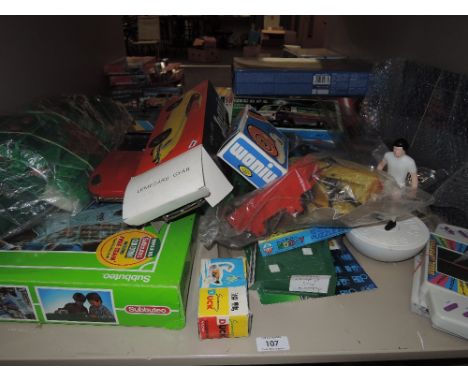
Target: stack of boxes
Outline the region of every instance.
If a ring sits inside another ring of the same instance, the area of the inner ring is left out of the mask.
[[[342,60],[305,62],[301,59],[254,59],[234,58],[234,103],[232,117],[234,132],[217,154],[257,189],[263,189],[275,180],[291,172],[293,164],[288,164],[288,135],[293,133],[305,140],[334,144],[353,120],[348,106],[359,102],[357,97],[365,94],[370,78],[370,66],[362,63],[352,63]],[[261,303],[269,303],[293,300],[297,298],[316,297],[332,295],[347,290],[339,287],[337,269],[340,273],[340,280],[345,281],[340,264],[340,255],[345,254],[353,264],[347,266],[346,272],[363,271],[346,250],[334,239],[347,232],[348,228],[311,227],[304,229],[275,235],[259,241],[256,246],[258,254],[255,269],[256,282],[252,287],[259,292]],[[271,200],[282,198],[276,183],[275,192],[269,192],[273,187],[267,188],[263,194],[268,194],[262,200],[258,193],[253,196],[251,205],[257,207],[256,212],[245,202],[228,217],[229,224],[239,232],[246,231],[262,238],[267,231],[264,222],[276,214],[286,211],[290,213],[296,212],[292,198],[283,206]],[[293,192],[293,182],[287,179],[287,191],[290,198]],[[263,212],[271,207],[272,211]]]
[[[217,43],[216,38],[208,36],[203,36],[205,37],[195,39],[191,47],[189,47],[187,52],[188,56],[188,60],[192,62],[207,63],[218,62],[220,59],[220,55],[218,50],[216,47]]]
[[[129,112],[135,118],[135,124],[134,129],[137,131],[151,131],[157,119],[159,110],[164,104],[168,98],[174,95],[181,95],[183,88],[183,70],[178,63],[169,63],[166,61],[159,61],[152,57],[124,57],[108,64],[104,68],[105,75],[108,77],[111,98],[124,104]]]
[[[371,66],[364,62],[323,56],[322,50],[317,50],[318,58],[296,58],[234,58],[233,86],[235,95],[233,110],[233,119],[247,105],[251,105],[271,123],[285,134],[296,134],[303,140],[321,144],[334,145],[340,138],[345,130],[352,129],[357,122],[357,112],[359,101],[365,94],[369,85]]]

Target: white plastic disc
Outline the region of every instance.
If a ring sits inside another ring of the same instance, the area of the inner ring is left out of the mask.
[[[379,225],[356,228],[348,232],[346,236],[353,246],[363,254],[376,260],[388,262],[405,260],[414,256],[422,250],[429,239],[430,233],[426,225],[418,217],[413,217],[402,221],[397,221],[395,227],[389,231],[385,230],[386,223]]]

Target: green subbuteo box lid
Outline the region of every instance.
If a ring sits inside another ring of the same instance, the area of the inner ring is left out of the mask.
[[[158,326],[176,329],[185,326],[185,310],[193,259],[191,248],[193,226],[196,220],[193,214],[164,225],[157,231],[149,225],[145,230],[133,229],[117,233],[109,237],[102,242],[96,252],[0,251],[0,321],[10,321],[56,323],[105,324],[135,326]]]

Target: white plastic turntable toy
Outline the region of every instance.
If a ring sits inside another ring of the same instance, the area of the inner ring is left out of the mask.
[[[430,234],[429,230],[422,220],[416,217],[412,217],[405,220],[370,226],[355,228],[348,232],[346,236],[353,246],[363,254],[376,260],[388,262],[402,261],[410,258],[416,255],[423,249],[427,242]]]
[[[468,340],[468,229],[441,223],[431,235],[424,253],[415,257],[415,266],[411,299],[411,311],[431,319],[433,327],[464,338]]]

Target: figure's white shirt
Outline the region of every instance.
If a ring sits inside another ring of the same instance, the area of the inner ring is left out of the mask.
[[[394,154],[393,152],[388,152],[384,155],[384,159],[387,164],[387,171],[396,181],[400,187],[404,187],[406,184],[406,178],[408,173],[417,173],[417,168],[414,160],[406,154],[398,158]]]

